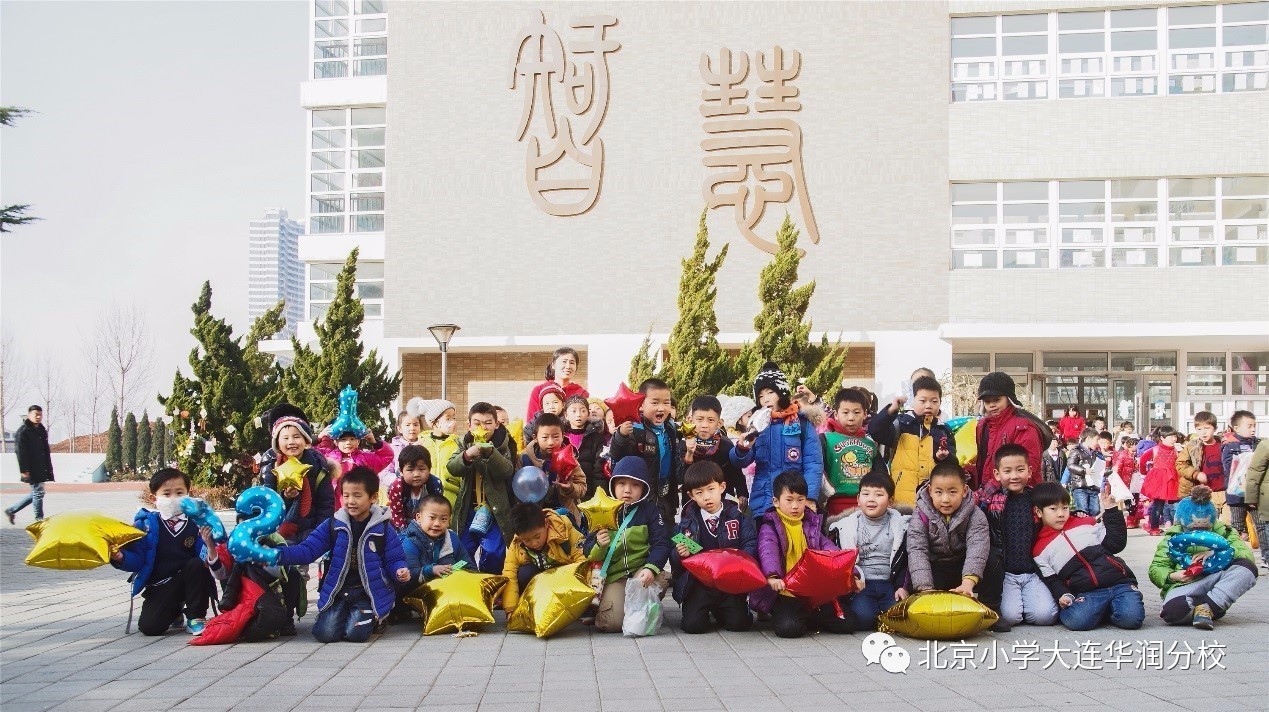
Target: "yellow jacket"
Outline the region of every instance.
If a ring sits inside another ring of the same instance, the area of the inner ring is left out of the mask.
[[[449,500],[451,506],[455,506],[462,479],[451,476],[446,466],[461,446],[461,436],[457,434],[450,435],[443,439],[436,439],[430,431],[421,435],[417,443],[429,451],[432,463],[432,474],[437,476],[442,482],[444,496]]]
[[[544,553],[547,560],[547,569],[566,564],[580,562],[586,559],[583,549],[583,536],[566,518],[551,510],[546,510],[547,543]],[[505,558],[503,575],[508,579],[503,598],[503,608],[510,615],[518,603],[520,594],[518,574],[520,567],[529,564],[538,565],[535,559],[517,534],[509,544]]]

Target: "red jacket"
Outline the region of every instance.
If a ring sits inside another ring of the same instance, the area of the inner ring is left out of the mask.
[[[525,423],[530,423],[541,409],[540,402],[542,388],[555,383],[554,381],[544,381],[534,387],[530,393],[526,410]],[[565,400],[573,396],[580,396],[584,398],[589,398],[589,394],[585,388],[575,381],[571,381],[563,388],[565,396]]]
[[[1078,441],[1082,432],[1086,426],[1086,420],[1081,416],[1074,416],[1076,417],[1065,416],[1058,420],[1058,433],[1066,442]]]
[[[971,474],[971,486],[977,490],[985,482],[992,482],[995,452],[1004,444],[1017,443],[1026,449],[1030,476],[1029,485],[1034,486],[1042,482],[1041,455],[1046,446],[1036,423],[1021,414],[1010,403],[1004,410],[989,418],[980,418],[977,423],[975,437],[978,449],[974,470]],[[984,429],[986,429],[986,446],[984,450]]]

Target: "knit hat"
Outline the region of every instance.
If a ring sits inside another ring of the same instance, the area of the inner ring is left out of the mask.
[[[271,445],[275,451],[279,451],[278,438],[282,429],[288,426],[295,426],[307,443],[312,444],[314,440],[311,427],[304,412],[299,408],[288,403],[283,403],[275,406],[267,412],[271,436]]]
[[[592,397],[587,400],[589,406],[598,406],[601,410],[602,413],[606,415],[610,409],[606,403],[599,397]]]
[[[538,407],[542,408],[543,401],[548,394],[553,394],[557,396],[562,403],[566,401],[565,390],[556,383],[552,382],[543,385],[538,395]]]
[[[760,369],[754,380],[753,395],[755,401],[760,401],[759,396],[762,390],[771,389],[784,398],[790,397],[791,389],[787,376],[782,372],[774,362],[768,360]]]
[[[1174,519],[1183,529],[1212,529],[1217,519],[1217,511],[1211,500],[1212,490],[1204,485],[1196,485],[1192,489],[1189,497],[1183,499],[1176,505]]]
[[[997,371],[986,375],[979,381],[977,400],[1005,396],[1015,407],[1021,407],[1016,394],[1016,385],[1012,377],[1005,373]]]
[[[455,408],[454,404],[448,400],[442,399],[426,400],[419,397],[409,399],[406,411],[415,416],[422,417],[427,427],[434,427],[435,423],[447,410]]]
[[[722,410],[720,414],[721,419],[727,427],[736,428],[739,420],[744,414],[752,411],[756,406],[755,401],[747,396],[731,396],[719,395],[718,398],[722,405]]]

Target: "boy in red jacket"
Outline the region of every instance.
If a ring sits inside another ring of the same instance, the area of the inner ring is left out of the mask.
[[[971,486],[977,490],[990,481],[996,451],[1005,443],[1016,443],[1027,451],[1028,468],[1031,475],[1030,486],[1038,485],[1042,478],[1041,457],[1054,435],[1045,423],[1021,407],[1016,394],[1016,384],[1007,373],[993,372],[982,378],[978,388],[978,400],[982,403],[983,415],[976,425],[977,458],[971,474]]]

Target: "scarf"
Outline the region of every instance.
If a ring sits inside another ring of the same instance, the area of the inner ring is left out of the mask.
[[[861,427],[853,431],[848,430],[843,426],[837,422],[835,418],[830,417],[827,421],[827,431],[852,437],[863,437],[865,434],[865,429]]]
[[[772,419],[782,418],[780,419],[796,418],[800,411],[798,405],[795,403],[783,410],[777,410],[773,409],[771,415]]]
[[[803,528],[803,516],[793,518],[786,515],[777,508],[776,512],[784,528],[787,541],[787,548],[785,552],[785,570],[786,576],[801,559],[807,549],[807,542]]]

